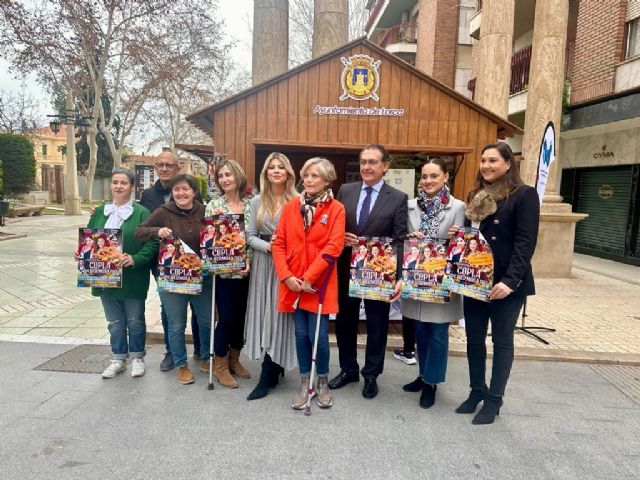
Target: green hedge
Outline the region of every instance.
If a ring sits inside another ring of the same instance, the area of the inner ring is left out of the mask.
[[[206,176],[198,175],[194,175],[194,178],[197,184],[198,188],[199,191],[202,197],[204,202],[208,202],[209,198],[208,189],[208,180]]]
[[[4,196],[16,194],[27,193],[32,189],[35,180],[36,172],[36,163],[34,153],[33,145],[27,136],[12,134],[0,134],[0,156],[3,160],[3,168],[4,172],[3,179],[3,192]]]

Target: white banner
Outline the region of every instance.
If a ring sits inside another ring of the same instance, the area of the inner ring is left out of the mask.
[[[539,152],[538,168],[536,182],[536,189],[539,196],[540,204],[542,204],[543,199],[548,179],[550,166],[555,159],[556,151],[556,147],[555,130],[553,122],[549,121],[546,127],[543,134]]]

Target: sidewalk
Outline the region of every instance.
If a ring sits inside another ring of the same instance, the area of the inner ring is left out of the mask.
[[[536,279],[538,295],[529,298],[526,325],[557,328],[557,332],[540,334],[551,343],[546,345],[524,334],[516,334],[516,353],[518,358],[640,365],[640,268],[582,255],[575,255],[573,279]],[[3,231],[28,235],[24,238],[0,242],[0,339],[14,339],[23,336],[34,337],[93,339],[107,342],[108,332],[99,300],[90,296],[89,290],[75,287],[75,265],[72,259],[72,252],[76,242],[77,228],[86,224],[88,216],[68,217],[62,215],[9,219]],[[152,283],[147,303],[147,318],[150,342],[161,342],[162,332],[157,294]],[[451,355],[465,355],[465,341],[463,328],[450,327]],[[401,346],[401,338],[396,334],[389,337],[389,348]]]
[[[545,480],[638,479],[640,470],[640,407],[588,365],[523,361],[515,363],[501,415],[489,426],[472,426],[470,415],[456,415],[453,410],[467,394],[467,375],[465,359],[451,358],[446,383],[439,387],[435,406],[427,411],[418,407],[418,395],[402,392],[401,385],[415,377],[416,370],[387,357],[385,372],[380,378],[380,393],[373,401],[361,398],[362,383],[350,385],[334,393],[334,408],[320,411],[314,402],[310,418],[290,409],[290,398],[297,385],[296,375],[288,374],[266,399],[250,402],[244,400],[258,377],[258,362],[247,362],[253,379],[240,381],[240,388],[207,390],[206,374],[195,372],[195,385],[179,386],[174,372],[161,373],[157,367],[163,355],[162,346],[150,346],[147,357],[147,374],[135,380],[127,372],[112,380],[101,380],[100,375],[38,370],[39,365],[72,349],[71,345],[38,345],[30,343],[0,342],[0,476],[4,479],[198,479],[376,479]],[[337,371],[337,351],[331,350],[331,372]]]

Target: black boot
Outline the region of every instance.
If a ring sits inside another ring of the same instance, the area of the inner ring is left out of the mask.
[[[422,391],[419,402],[421,408],[427,409],[433,406],[435,402],[435,396],[437,389],[437,385],[433,385],[429,384],[423,382]]]
[[[422,390],[424,383],[422,379],[422,377],[418,376],[415,380],[407,384],[406,384],[402,387],[403,391],[408,392],[419,392]]]
[[[468,397],[454,412],[462,414],[467,414],[474,413],[479,403],[486,399],[487,392],[487,388],[486,386],[482,389],[472,389]]]
[[[472,424],[476,425],[480,425],[489,424],[493,423],[496,415],[499,415],[500,408],[502,405],[502,397],[499,397],[491,395],[487,395],[485,399],[482,407],[476,416],[472,419]]]
[[[273,381],[275,365],[268,354],[266,354],[262,363],[262,367],[258,383],[251,393],[248,395],[247,400],[251,400],[263,398],[268,394],[268,390],[276,385],[277,385],[277,374],[276,376],[275,385]]]
[[[276,363],[271,360],[271,368],[269,380],[269,387],[273,388],[278,385],[280,377],[284,377],[285,372],[283,367]]]

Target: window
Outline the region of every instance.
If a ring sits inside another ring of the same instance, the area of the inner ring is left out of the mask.
[[[474,7],[460,6],[459,9],[458,44],[471,45],[470,26],[470,22],[472,18],[474,18],[477,13]]]
[[[47,156],[47,145],[42,144],[44,145],[41,146],[42,156],[45,157]]]
[[[626,23],[625,28],[625,35],[626,39],[625,46],[625,59],[640,55],[640,17],[638,17]]]

